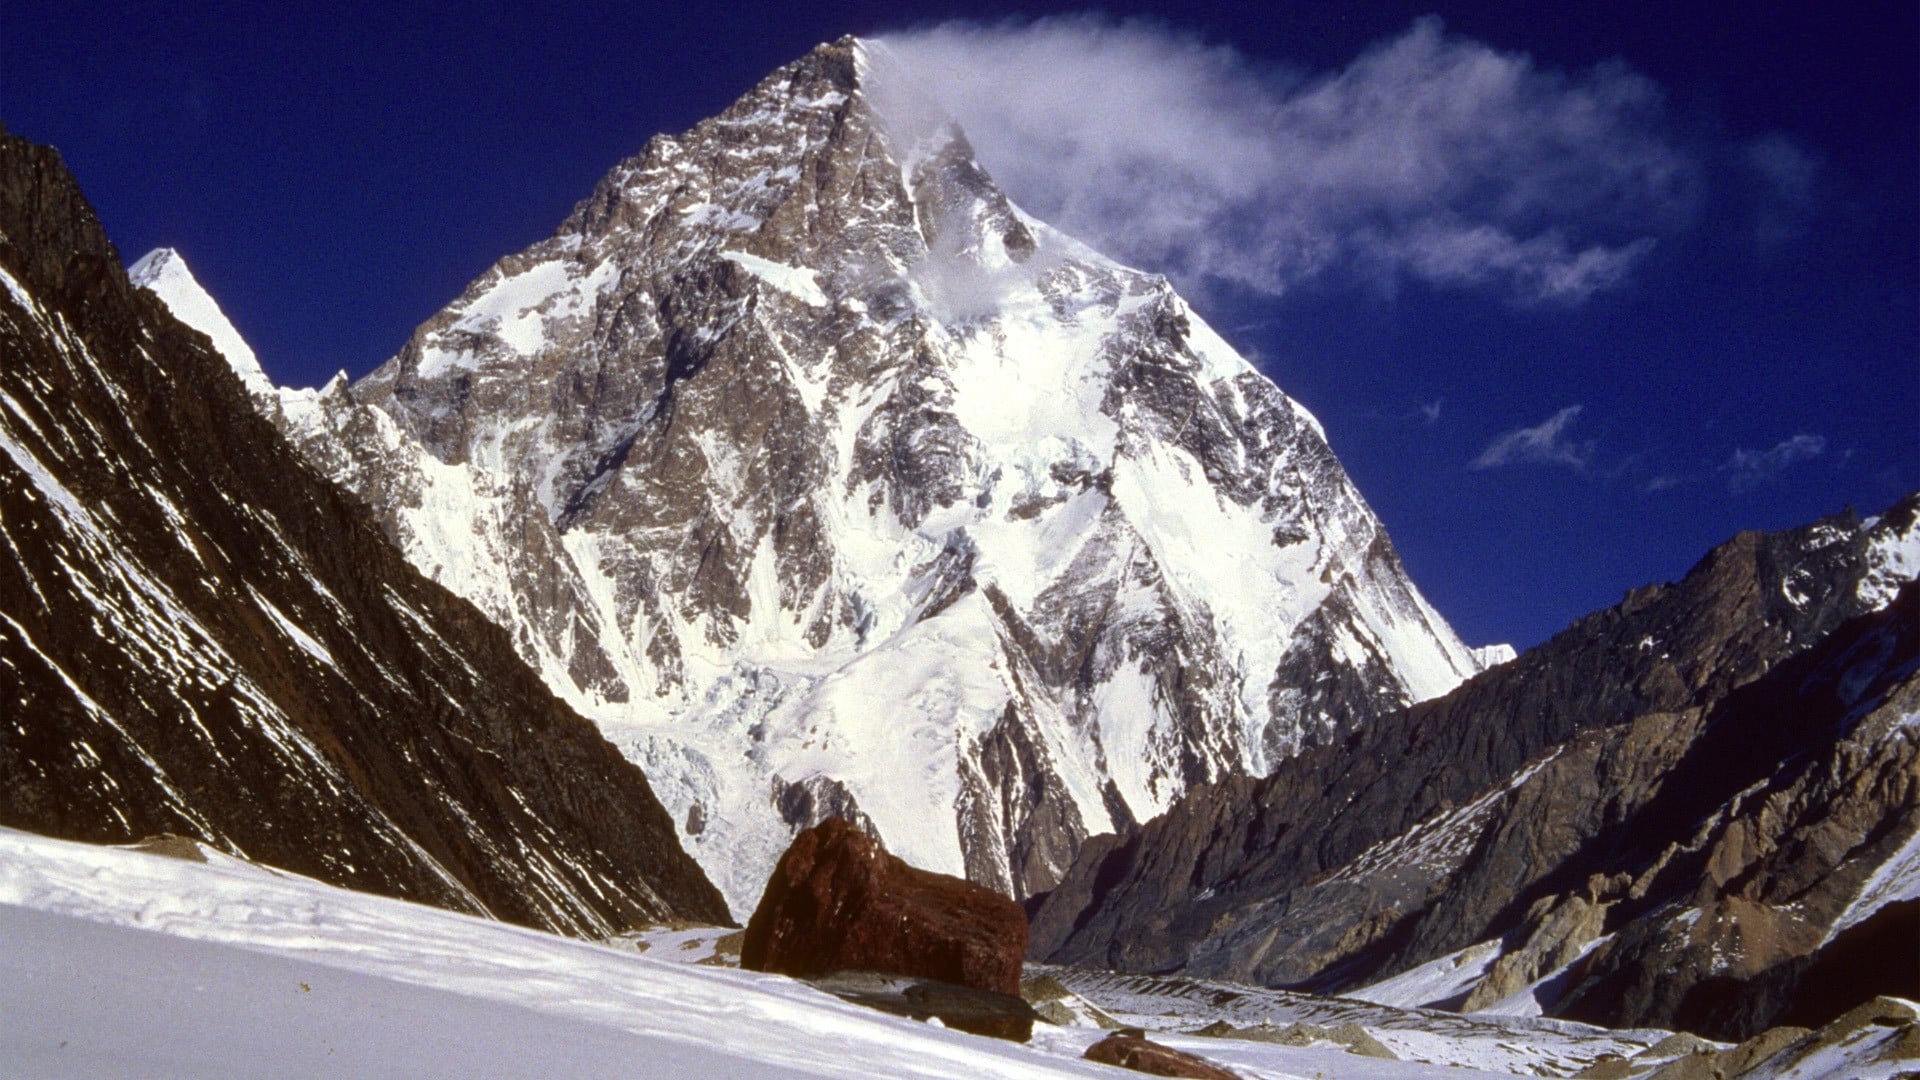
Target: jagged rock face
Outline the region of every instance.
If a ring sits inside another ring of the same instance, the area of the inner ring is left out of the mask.
[[[1432,962],[1499,956],[1446,1005],[1482,1007],[1564,971],[1544,1008],[1614,1025],[1690,1026],[1723,1035],[1751,1034],[1777,1016],[1821,945],[1911,886],[1916,830],[1915,586],[1891,593],[1920,554],[1919,496],[1868,523],[1845,517],[1777,535],[1745,534],[1714,551],[1679,584],[1646,588],[1443,698],[1383,719],[1337,746],[1308,752],[1261,781],[1237,780],[1195,791],[1135,837],[1089,840],[1073,870],[1036,912],[1032,956],[1050,961],[1340,990]]]
[[[1640,849],[1608,863],[1638,872],[1621,890],[1598,893],[1609,906],[1609,938],[1598,941],[1556,1003],[1560,1015],[1649,1022],[1723,1038],[1746,1038],[1776,1023],[1819,1025],[1877,994],[1920,996],[1913,900],[1920,895],[1920,663],[1920,586],[1908,585],[1887,610],[1849,623],[1815,648],[1717,705],[1657,791],[1602,839],[1634,838]],[[1883,954],[1838,975],[1828,968],[1875,931],[1868,924],[1886,908],[1903,908],[1893,934],[1881,927]],[[1542,883],[1541,891],[1565,885],[1568,872]]]
[[[333,883],[572,933],[603,933],[669,917],[724,918],[724,903],[683,850],[639,770],[551,694],[480,612],[411,568],[363,511],[325,480],[262,417],[208,338],[178,323],[155,296],[136,288],[55,153],[3,135],[0,139],[0,560],[0,823],[70,838],[121,843],[168,831]]]
[[[1411,587],[1380,525],[1338,466],[1316,422],[1229,348],[1158,278],[1113,264],[1011,206],[952,126],[917,129],[875,107],[884,55],[848,39],[782,69],[717,118],[619,164],[550,239],[501,261],[360,384],[289,398],[283,416],[329,472],[371,502],[414,562],[507,625],[523,654],[653,776],[693,847],[737,904],[749,903],[791,833],[779,794],[817,775],[831,778],[897,854],[1023,896],[1052,887],[1083,837],[1151,818],[1192,785],[1264,770],[1299,748],[1338,738],[1380,712],[1446,692],[1480,664]]]

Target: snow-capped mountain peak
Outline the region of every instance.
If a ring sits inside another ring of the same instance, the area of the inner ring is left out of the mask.
[[[1400,705],[1446,692],[1482,665],[1420,596],[1312,417],[1248,363],[1158,276],[1118,265],[1024,213],[999,190],[953,124],[905,119],[879,49],[845,38],[780,69],[720,115],[619,163],[548,240],[503,259],[418,330],[398,356],[354,386],[280,414],[316,462],[374,506],[414,563],[504,624],[548,682],[645,767],[692,848],[738,909],[750,905],[791,832],[832,813],[864,820],[904,859],[1024,895],[1051,887],[1087,834],[1131,828],[1195,783],[1252,772]]]
[[[213,298],[195,278],[183,257],[173,248],[154,249],[128,268],[131,284],[150,289],[163,300],[177,319],[208,336],[255,398],[271,397],[276,394],[275,387],[261,367],[253,351]]]

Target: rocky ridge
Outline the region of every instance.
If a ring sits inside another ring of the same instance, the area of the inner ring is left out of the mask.
[[[398,357],[356,384],[283,394],[269,409],[324,471],[366,501],[413,563],[506,626],[523,657],[652,776],[689,846],[743,910],[794,832],[833,815],[859,820],[909,861],[1024,897],[1054,886],[1086,835],[1134,828],[1193,786],[1261,772],[1302,749],[1338,743],[1374,717],[1445,692],[1483,666],[1411,586],[1383,529],[1335,460],[1316,421],[1231,349],[1160,278],[1118,266],[1019,211],[977,164],[961,131],[896,103],[912,83],[878,46],[845,38],[778,71],[723,113],[618,165],[548,240],[503,259],[417,332]]]
[[[158,297],[136,286],[55,152],[0,133],[0,539],[0,824],[92,842],[126,842],[168,832],[320,880],[572,934],[603,934],[670,917],[725,919],[725,904],[684,851],[641,772],[549,692],[481,613],[409,567],[362,508],[328,482],[262,417],[212,340],[174,319]]]
[[[1616,1025],[1674,1026],[1742,1038],[1775,1022],[1820,1023],[1877,991],[1913,995],[1912,971],[1852,963],[1835,979],[1835,961],[1870,936],[1898,957],[1899,912],[1920,880],[1916,703],[1916,566],[1918,497],[1875,519],[1837,518],[1780,534],[1744,534],[1713,551],[1679,583],[1643,589],[1441,699],[1419,705],[1282,765],[1265,780],[1232,780],[1196,790],[1134,836],[1091,839],[1067,879],[1037,907],[1031,955],[1054,962],[1342,990],[1397,1004],[1548,1013]]]

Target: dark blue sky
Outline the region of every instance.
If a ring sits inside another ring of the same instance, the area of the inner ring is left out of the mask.
[[[1920,33],[1912,0],[1845,5],[1694,3],[1326,4],[1102,5],[1238,51],[1252,67],[1331,73],[1432,13],[1454,34],[1578,80],[1601,64],[1622,64],[1658,85],[1663,101],[1653,127],[1694,169],[1686,205],[1640,226],[1656,243],[1619,285],[1576,305],[1519,302],[1501,289],[1324,275],[1278,297],[1220,287],[1197,299],[1205,315],[1323,420],[1336,450],[1390,528],[1416,580],[1469,641],[1535,642],[1638,584],[1677,577],[1710,546],[1742,528],[1782,528],[1851,505],[1870,512],[1920,484]],[[0,117],[12,131],[60,148],[126,256],[177,246],[280,381],[299,385],[370,370],[494,259],[544,237],[608,168],[657,132],[677,132],[723,107],[760,77],[822,40],[960,16],[980,20],[1084,10],[1086,5],[500,5],[311,5],[163,5],[12,1],[0,6]],[[1788,180],[1753,165],[1766,149],[1784,149]]]

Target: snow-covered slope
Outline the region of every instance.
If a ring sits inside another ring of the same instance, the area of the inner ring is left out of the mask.
[[[973,1036],[858,1008],[785,977],[658,959],[662,951],[588,943],[327,886],[180,844],[164,854],[77,844],[0,829],[0,1058],[9,1077],[462,1077],[587,1076],[1040,1078],[1119,1075],[1078,1058],[1104,1032],[1093,1026],[1040,1026],[1026,1046]],[[1612,1055],[1659,1061],[1662,1031],[1615,1032],[1550,1021],[1448,1016],[1213,983],[1054,969],[1042,972],[1086,1004],[1153,1031],[1154,1039],[1229,1065],[1249,1080],[1338,1076],[1355,1080],[1465,1080],[1474,1076],[1562,1076]],[[1400,1060],[1358,1056],[1331,1042],[1187,1035],[1209,1023],[1275,1031],[1300,1021],[1321,1025],[1358,1024]],[[1852,1048],[1857,1077],[1890,1075],[1872,1059],[1879,1043]]]
[[[0,1042],[8,1076],[108,1077],[312,1076],[463,1077],[666,1075],[693,1077],[1044,1077],[1104,1074],[1104,1069],[862,1010],[782,977],[670,964],[627,952],[343,890],[203,852],[205,863],[121,849],[95,848],[0,829]]]
[[[1119,266],[1025,215],[999,192],[952,125],[912,123],[875,105],[876,47],[846,39],[780,70],[721,115],[619,164],[550,239],[504,259],[419,330],[401,354],[359,384],[282,397],[281,417],[319,465],[374,506],[414,564],[488,611],[555,688],[649,771],[695,853],[743,910],[791,833],[829,813],[860,813],[907,860],[1024,895],[1052,887],[1084,837],[1153,817],[1193,783],[1253,772],[1401,705],[1441,694],[1483,666],[1411,586],[1380,524],[1342,471],[1315,420],[1245,361],[1156,276]]]

